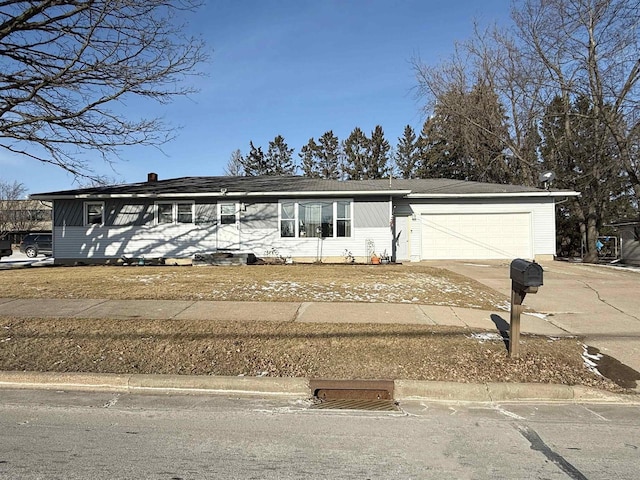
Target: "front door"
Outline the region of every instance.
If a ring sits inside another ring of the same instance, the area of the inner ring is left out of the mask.
[[[232,202],[220,202],[218,206],[217,244],[217,249],[240,249],[240,204]]]
[[[395,225],[395,237],[394,241],[395,245],[395,261],[403,261],[410,260],[409,249],[409,235],[408,228],[409,230],[410,217],[404,216],[394,217]]]

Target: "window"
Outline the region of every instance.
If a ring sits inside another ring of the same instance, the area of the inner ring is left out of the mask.
[[[335,201],[308,200],[310,201],[284,201],[280,203],[280,231],[281,237],[320,238],[351,237],[351,208],[352,202],[347,200]]]
[[[337,225],[337,237],[351,237],[351,202],[345,201],[337,201],[337,217],[336,221]]]
[[[295,202],[282,202],[281,205],[281,219],[280,223],[281,237],[295,237]]]
[[[173,223],[173,203],[159,203],[155,206],[157,206],[157,223],[160,224],[169,223]]]
[[[188,224],[193,223],[194,214],[193,216],[194,203],[190,202],[158,202],[155,204],[156,210],[156,224],[166,224],[177,223]]]
[[[233,202],[229,204],[220,204],[220,223],[224,225],[236,224],[236,206]]]
[[[104,202],[86,202],[84,205],[84,222],[86,226],[97,225],[103,225],[104,221]]]
[[[193,223],[193,203],[176,203],[177,209],[177,223]]]

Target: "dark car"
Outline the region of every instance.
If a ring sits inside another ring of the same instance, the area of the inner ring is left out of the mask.
[[[38,254],[51,255],[52,253],[52,234],[40,233],[33,233],[25,236],[19,246],[20,251],[26,254],[30,258],[36,257]]]

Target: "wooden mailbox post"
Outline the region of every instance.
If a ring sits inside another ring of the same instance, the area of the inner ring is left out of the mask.
[[[512,282],[511,295],[510,330],[509,331],[509,356],[516,359],[519,355],[520,321],[520,316],[523,310],[522,303],[527,293],[535,294],[538,290],[538,287],[543,285],[543,272],[542,268],[539,264],[522,259],[516,259],[511,262],[510,269],[510,277]]]

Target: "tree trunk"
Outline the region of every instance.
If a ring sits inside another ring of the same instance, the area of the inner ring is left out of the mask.
[[[596,209],[594,205],[588,205],[582,206],[577,198],[574,198],[571,203],[573,212],[579,223],[579,227],[581,235],[583,248],[583,257],[582,259],[584,263],[598,263],[598,258],[597,241],[599,233],[597,220]]]
[[[598,263],[599,259],[597,246],[599,231],[597,225],[597,219],[593,207],[589,207],[590,212],[586,220],[586,229],[585,253],[583,259],[583,263]]]

